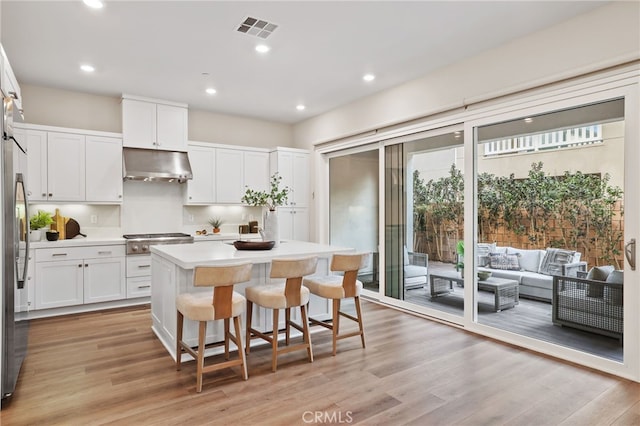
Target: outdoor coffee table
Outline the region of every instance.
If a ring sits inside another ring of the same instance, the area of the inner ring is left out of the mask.
[[[496,312],[500,312],[501,310],[514,307],[519,301],[519,294],[518,281],[509,279],[497,278],[491,277],[485,280],[478,281],[478,290],[490,291],[494,293],[494,308]],[[454,272],[448,273],[441,272],[436,274],[430,274],[429,287],[430,285],[430,294],[432,298],[445,295],[452,292],[454,283],[461,286],[465,285],[463,280],[458,273]]]

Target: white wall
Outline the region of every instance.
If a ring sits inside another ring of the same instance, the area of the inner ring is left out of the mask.
[[[490,97],[505,94],[593,71],[605,67],[640,58],[640,1],[627,2],[615,2],[551,27],[431,73],[425,76],[309,119],[294,126],[295,147],[312,150],[313,145],[430,115]]]
[[[121,101],[119,96],[105,96],[25,84],[21,84],[25,119],[27,123],[92,130],[122,133]],[[269,148],[279,146],[293,146],[293,131],[291,125],[249,118],[190,109],[188,120],[188,136],[190,140],[236,145]]]

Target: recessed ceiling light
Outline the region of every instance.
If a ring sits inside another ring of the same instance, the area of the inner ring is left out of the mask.
[[[217,93],[216,89],[212,88],[207,88],[206,91],[207,94],[212,95]]]
[[[296,106],[296,108],[298,111],[302,111],[306,108],[305,105],[300,104]]]
[[[373,81],[375,79],[375,75],[371,74],[366,74],[363,76],[363,80],[367,82]]]
[[[255,46],[255,50],[260,53],[266,53],[270,51],[270,47],[266,45],[262,44]]]
[[[88,64],[84,64],[80,66],[81,70],[85,72],[90,73],[95,71],[95,68],[92,66]]]
[[[89,7],[96,9],[101,9],[104,5],[102,1],[100,0],[83,0],[84,4],[88,6]]]
[[[530,123],[534,120],[532,118],[528,117],[524,119],[524,122],[526,123]]]

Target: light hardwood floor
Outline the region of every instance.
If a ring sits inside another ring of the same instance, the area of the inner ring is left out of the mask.
[[[178,373],[173,361],[151,331],[150,310],[146,307],[107,311],[32,321],[27,358],[13,400],[1,409],[0,420],[1,425],[83,425],[106,424],[139,425],[297,425],[327,423],[382,425],[640,425],[640,384],[570,364],[471,334],[461,330],[365,301],[363,305],[367,348],[362,350],[359,337],[340,341],[336,358],[331,356],[331,334],[323,328],[312,334],[315,360],[311,365],[303,352],[281,356],[277,373],[271,373],[271,350],[268,345],[253,349],[248,359],[249,381],[242,381],[236,369],[221,371],[205,376],[202,394],[195,393],[195,365],[188,361]]]

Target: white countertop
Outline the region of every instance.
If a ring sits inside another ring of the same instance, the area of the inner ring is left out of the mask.
[[[78,236],[77,238],[54,241],[47,241],[44,232],[42,241],[30,242],[30,249],[47,248],[55,248],[64,247],[83,246],[110,245],[124,245],[126,240],[122,237],[102,238],[95,238]]]
[[[328,257],[337,252],[351,252],[352,248],[333,246],[301,241],[282,241],[278,247],[268,250],[238,250],[229,243],[213,241],[197,244],[183,244],[151,246],[151,255],[157,255],[171,262],[184,269],[192,269],[196,266],[205,265],[218,265],[240,261],[250,261],[257,264],[270,262],[273,258],[292,258],[316,255],[324,257]]]

